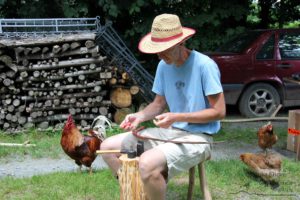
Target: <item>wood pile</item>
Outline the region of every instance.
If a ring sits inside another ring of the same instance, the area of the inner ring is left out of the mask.
[[[31,38],[19,40],[16,38],[4,38],[0,39],[0,129],[12,132],[23,129],[36,126],[42,128],[46,128],[50,126],[54,126],[65,122],[69,114],[72,114],[74,118],[83,127],[89,126],[92,120],[99,115],[104,115],[111,119],[118,119],[118,124],[121,119],[117,111],[130,108],[134,97],[132,96],[139,93],[139,87],[135,85],[126,72],[124,72],[120,66],[114,66],[113,61],[108,59],[105,55],[101,55],[98,47],[95,43],[95,33],[83,34],[63,35],[31,39]]]

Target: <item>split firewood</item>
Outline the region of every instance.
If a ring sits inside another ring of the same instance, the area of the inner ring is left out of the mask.
[[[95,40],[96,34],[94,33],[77,33],[79,34],[67,35],[66,35],[63,37],[50,36],[41,38],[26,38],[21,40],[12,38],[6,39],[0,39],[0,44],[3,46],[11,47],[26,46],[33,46],[46,45],[60,43],[71,42],[78,41]]]
[[[12,58],[10,56],[6,55],[1,55],[0,57],[0,61],[2,61],[5,65],[9,67],[12,66]]]
[[[32,48],[27,47],[26,49],[25,47],[24,54],[25,55],[27,56],[30,52],[31,54]]]
[[[72,42],[70,48],[73,50],[81,46],[82,45],[78,42]]]
[[[66,43],[62,45],[62,52],[64,52],[70,49],[70,44],[68,43]]]
[[[67,119],[69,115],[70,114],[58,114],[54,115],[45,117],[40,117],[35,119],[29,118],[28,121],[31,122],[35,123],[47,121],[62,121]],[[75,120],[81,120],[83,119],[88,120],[92,120],[96,118],[98,116],[94,114],[80,114],[73,116],[74,121]]]
[[[49,51],[49,47],[43,47],[42,52],[44,54],[48,52]]]
[[[88,40],[85,42],[85,46],[89,49],[95,46],[95,42],[92,40]]]
[[[101,57],[101,56],[97,58],[89,58],[77,59],[62,61],[58,63],[52,64],[37,64],[33,65],[30,67],[26,67],[18,66],[18,70],[22,72],[23,71],[27,71],[44,70],[55,69],[74,66],[79,66],[88,64],[93,63],[101,63],[107,57]]]
[[[19,46],[14,49],[14,50],[17,56],[18,53],[18,55],[24,51],[25,49],[25,47]]]
[[[31,53],[34,54],[35,54],[41,51],[41,48],[39,47],[35,47],[33,48]]]
[[[52,53],[57,54],[61,51],[61,47],[58,45],[54,45],[52,48]]]

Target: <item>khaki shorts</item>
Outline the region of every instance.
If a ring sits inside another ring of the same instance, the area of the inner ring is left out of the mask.
[[[152,148],[156,148],[162,151],[166,157],[168,169],[168,179],[169,179],[180,173],[188,170],[192,167],[205,160],[210,157],[211,153],[211,144],[188,144],[184,143],[180,144],[168,143],[159,141],[149,140],[144,140],[144,147],[145,151],[146,151]],[[202,133],[191,133],[183,130],[175,129],[152,128],[148,128],[143,130],[138,133],[144,136],[148,136],[161,139],[167,140],[190,141],[213,142],[212,136],[207,135]],[[122,143],[122,149],[129,150],[136,150],[136,146],[138,139],[134,136],[132,134],[128,134],[125,138]]]

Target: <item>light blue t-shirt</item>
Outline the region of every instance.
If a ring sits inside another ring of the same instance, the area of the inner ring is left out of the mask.
[[[177,67],[173,64],[168,64],[161,60],[158,65],[152,91],[157,94],[165,97],[170,110],[170,112],[178,113],[187,112],[193,112],[205,109],[209,107],[209,103],[206,96],[223,92],[222,86],[220,82],[220,73],[217,64],[207,56],[203,54],[193,50],[183,65]],[[220,120],[208,123],[198,123],[176,122],[172,124],[172,127],[182,129],[194,133],[204,132],[205,133],[213,134],[218,132],[220,128]]]

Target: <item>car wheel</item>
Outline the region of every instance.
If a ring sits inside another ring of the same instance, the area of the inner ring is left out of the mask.
[[[271,116],[271,114],[275,111],[276,107],[280,104],[280,97],[276,89],[272,86],[268,84],[263,83],[259,83],[253,85],[246,89],[247,90],[243,93],[241,98],[239,102],[239,109],[242,115],[243,115],[247,117],[266,117]]]

